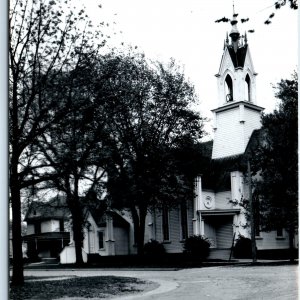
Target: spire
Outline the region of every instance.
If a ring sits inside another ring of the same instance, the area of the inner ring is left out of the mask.
[[[237,22],[238,24],[237,18],[238,14],[235,13],[234,4],[233,2],[233,18],[231,22],[232,28],[232,29],[229,35],[231,37],[231,41],[235,51],[236,53],[238,46],[238,41],[240,37],[240,34],[237,27]]]
[[[247,33],[245,32],[244,40],[245,44],[246,46],[248,42],[247,36]]]

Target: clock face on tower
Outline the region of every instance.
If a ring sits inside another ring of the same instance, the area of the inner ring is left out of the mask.
[[[212,208],[213,203],[212,202],[212,198],[210,196],[206,196],[204,200],[204,206],[209,209]]]

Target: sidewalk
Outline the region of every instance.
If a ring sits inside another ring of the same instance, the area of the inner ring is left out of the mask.
[[[31,263],[24,265],[24,269],[28,269],[32,270],[37,269],[37,270],[52,269],[60,270],[73,269],[92,269],[112,270],[132,271],[136,270],[159,271],[173,271],[182,269],[205,268],[209,267],[226,266],[265,266],[292,265],[298,265],[298,260],[291,262],[288,260],[258,260],[254,264],[251,259],[236,259],[228,261],[205,261],[200,264],[193,266],[190,265],[186,266],[182,265],[177,267],[175,266],[162,266],[164,267],[156,266],[103,266],[96,264],[86,264],[83,266],[69,265],[61,264],[56,261],[46,261]]]

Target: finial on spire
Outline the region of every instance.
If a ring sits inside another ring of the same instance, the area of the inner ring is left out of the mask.
[[[232,29],[230,33],[230,37],[232,38],[232,41],[237,41],[239,38],[240,34],[237,28],[237,22],[238,24],[237,18],[238,14],[235,13],[234,0],[233,3],[233,18],[231,22],[232,28]]]
[[[237,22],[238,24],[237,18],[238,14],[235,13],[234,0],[233,1],[233,19],[231,21],[232,28],[230,33],[229,36],[231,37],[231,41],[235,51],[236,53],[239,43],[240,34],[237,27]]]
[[[234,0],[233,1],[233,15],[235,15]]]

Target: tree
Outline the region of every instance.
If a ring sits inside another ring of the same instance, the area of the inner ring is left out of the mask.
[[[287,1],[285,0],[279,0],[274,3],[274,6],[276,10],[277,10],[281,8],[286,5]],[[298,8],[298,0],[288,0],[289,4],[289,7],[293,10],[297,10]],[[275,14],[274,12],[270,14],[268,18],[264,23],[264,24],[269,25],[271,23],[271,19],[275,16]]]
[[[276,97],[281,101],[277,109],[272,113],[263,115],[260,143],[258,143],[251,156],[251,164],[254,173],[258,174],[261,178],[256,183],[256,191],[260,196],[259,209],[260,213],[259,217],[262,230],[268,231],[280,228],[285,228],[289,234],[290,249],[293,249],[294,236],[298,226],[298,101],[298,75],[294,73],[291,79],[281,80],[276,87]]]
[[[55,189],[66,194],[66,203],[70,211],[72,219],[73,238],[74,238],[76,258],[76,264],[80,265],[83,263],[82,254],[83,232],[84,220],[83,207],[88,201],[83,201],[85,194],[91,194],[101,182],[105,175],[105,170],[99,167],[99,157],[101,157],[102,136],[104,127],[101,109],[93,99],[92,90],[93,80],[93,54],[86,55],[84,59],[78,62],[76,69],[57,78],[55,82],[50,85],[47,94],[49,98],[54,98],[64,104],[71,103],[72,111],[58,123],[52,126],[50,130],[45,131],[42,137],[38,139],[36,152],[40,153],[47,163],[52,169],[52,178],[39,188]],[[60,91],[59,95],[55,92]]]
[[[124,208],[129,210],[133,219],[135,240],[139,254],[143,253],[145,222],[146,215],[151,209],[174,206],[184,199],[191,197],[192,189],[192,181],[182,170],[179,163],[180,159],[179,150],[186,142],[194,143],[200,139],[203,133],[202,126],[203,119],[195,112],[191,110],[190,106],[196,99],[193,87],[185,78],[172,60],[167,67],[160,63],[149,63],[142,54],[129,53],[128,55],[114,54],[99,63],[99,74],[96,87],[98,93],[98,103],[102,102],[107,120],[106,124],[109,134],[105,142],[109,155],[106,166],[108,177],[108,197],[114,207]]]
[[[95,30],[95,34],[89,31],[91,23],[85,21],[84,10],[80,10],[76,15],[76,9],[68,7],[69,1],[65,1],[63,5],[54,1],[45,1],[28,0],[24,1],[11,1],[9,15],[9,136],[9,160],[10,164],[9,173],[9,179],[10,201],[12,209],[13,257],[13,269],[12,284],[20,284],[24,283],[21,232],[21,190],[44,180],[49,176],[46,170],[43,177],[40,176],[42,170],[47,166],[34,154],[32,147],[38,138],[55,123],[63,118],[68,112],[72,111],[72,107],[63,107],[53,99],[48,99],[44,92],[45,85],[47,84],[63,71],[70,69],[74,66],[82,51],[77,51],[84,49],[98,49],[103,45],[95,40],[99,37],[100,32]]]
[[[238,18],[238,14],[234,14],[234,19],[232,20],[228,18],[224,17],[215,21],[216,23],[225,22],[230,22],[232,26],[238,23],[237,16]],[[272,5],[276,10],[280,9],[287,4],[287,1],[285,0],[278,0]],[[295,10],[299,9],[298,8],[298,0],[288,0],[290,9]],[[272,12],[264,23],[264,24],[268,25],[272,23],[272,19],[274,18],[275,14],[276,13]],[[244,23],[249,21],[249,18],[242,18],[240,19],[241,23]],[[254,30],[255,29],[251,29],[247,31],[253,34]]]

